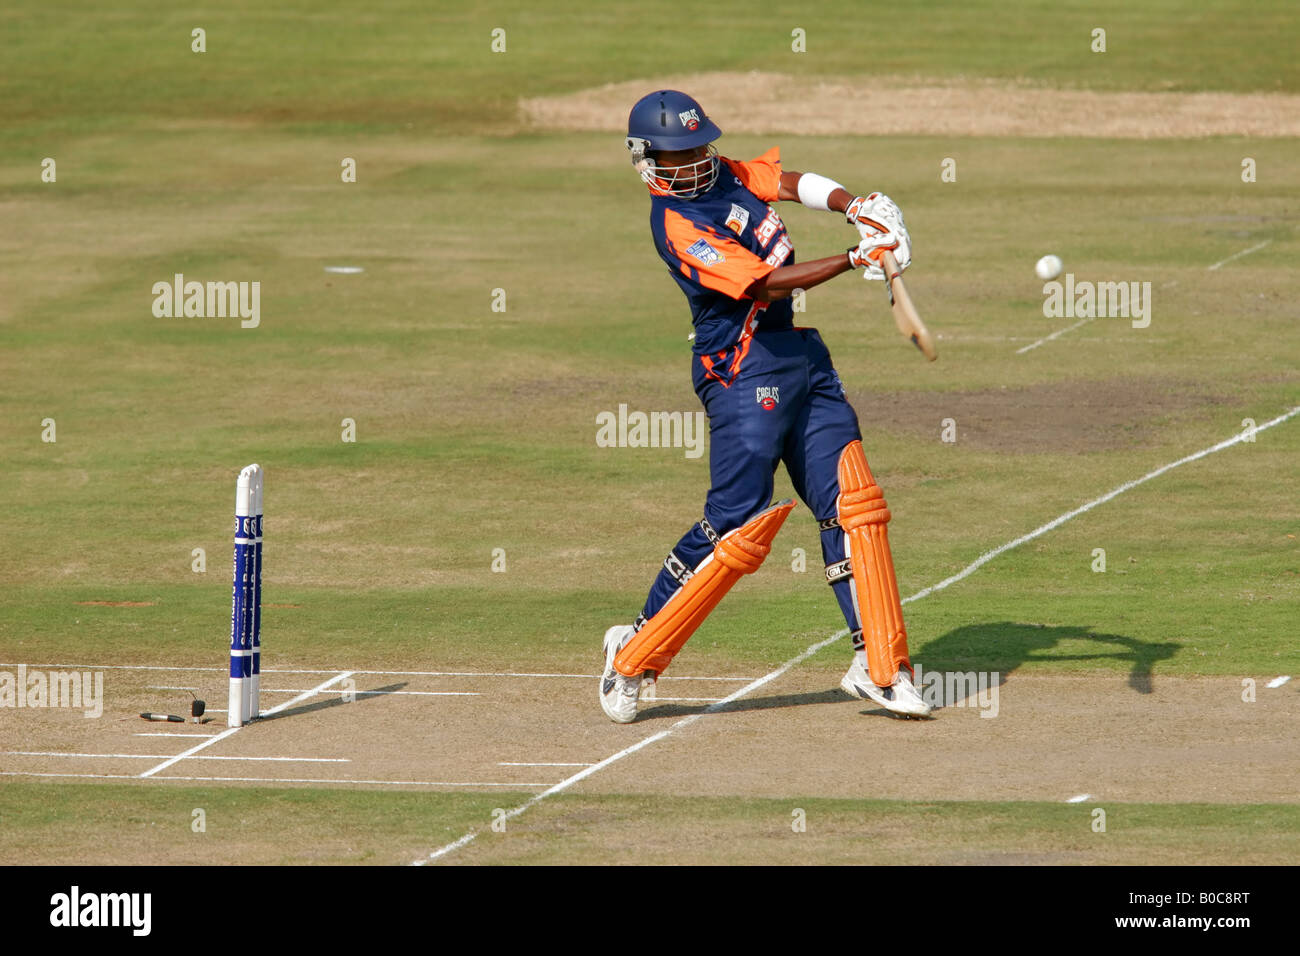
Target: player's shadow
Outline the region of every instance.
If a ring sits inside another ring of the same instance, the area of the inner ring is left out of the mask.
[[[994,622],[959,627],[922,646],[914,656],[928,671],[998,671],[1005,679],[1028,661],[1121,661],[1128,665],[1128,686],[1141,695],[1151,693],[1154,670],[1159,663],[1173,657],[1180,648],[1180,644],[1148,642],[1124,635],[1093,631],[1091,626],[1079,625],[1052,626],[1009,622]],[[1078,646],[1065,652],[1057,649],[1065,643]]]
[[[822,704],[841,704],[851,699],[844,692],[837,688],[811,692],[740,699],[719,705],[705,703],[697,704],[684,704],[669,701],[661,704],[656,700],[642,701],[642,710],[638,715],[638,721],[650,718],[675,718],[701,713],[712,708],[715,713],[737,712]]]
[[[1088,626],[1053,626],[1005,622],[961,626],[921,646],[912,656],[926,672],[999,672],[1002,684],[1027,661],[1123,661],[1129,665],[1128,685],[1139,694],[1151,694],[1154,671],[1159,662],[1171,659],[1180,648],[1179,644],[1146,642],[1128,636],[1094,631]],[[861,704],[834,686],[826,690],[740,699],[723,705],[644,702],[640,719],[676,718],[702,713],[712,708],[714,713],[737,712],[822,704]],[[1061,653],[1056,650],[1064,642],[1079,643],[1079,649]]]
[[[380,698],[385,694],[405,688],[410,683],[405,681],[365,691],[356,690],[354,700],[342,693],[310,703],[306,702],[298,706],[261,718],[262,722],[280,719],[291,716],[299,716],[332,708],[343,705],[350,705]]]

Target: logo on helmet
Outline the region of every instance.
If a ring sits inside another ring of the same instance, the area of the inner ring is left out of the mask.
[[[701,121],[696,109],[691,109],[678,113],[679,120],[684,127],[690,131],[694,131],[699,128]]]

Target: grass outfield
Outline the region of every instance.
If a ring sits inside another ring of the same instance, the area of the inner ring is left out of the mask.
[[[875,40],[872,23],[831,0],[804,3],[783,18],[759,18],[743,3],[695,4],[673,0],[643,11],[611,6],[574,10],[559,4],[478,3],[458,11],[416,2],[383,2],[360,12],[340,3],[280,2],[273,10],[245,0],[197,16],[152,2],[91,11],[76,3],[11,3],[3,15],[7,72],[0,114],[40,137],[59,130],[111,132],[122,122],[147,126],[178,120],[243,121],[292,128],[406,128],[441,137],[478,130],[511,131],[516,98],[568,90],[677,69],[770,70],[839,77],[879,73],[1024,79],[1055,86],[1158,91],[1300,91],[1300,72],[1285,38],[1296,22],[1288,0],[1209,2],[1153,0],[1138,7],[1121,1],[1058,3],[1051,0],[919,2],[891,11],[888,39]],[[197,26],[208,31],[207,53],[200,58],[190,52],[190,31]],[[506,30],[506,54],[491,55],[492,29]],[[791,53],[792,30],[806,30],[806,54]],[[1107,52],[1092,53],[1092,30],[1107,30]]]
[[[14,388],[4,395],[4,438],[20,495],[5,520],[9,547],[0,557],[7,638],[52,660],[84,655],[84,627],[114,644],[144,628],[152,638],[136,652],[203,660],[225,603],[230,461],[262,460],[269,473],[267,602],[303,606],[266,615],[279,652],[301,662],[372,647],[367,620],[391,630],[378,653],[402,658],[429,652],[426,635],[408,624],[438,620],[441,658],[481,644],[493,607],[541,646],[596,632],[640,602],[650,569],[698,510],[708,466],[678,450],[597,448],[595,414],[619,406],[690,410],[685,314],[642,237],[644,201],[619,167],[587,170],[595,200],[576,210],[558,157],[529,166],[521,228],[460,224],[454,244],[431,221],[471,222],[474,194],[457,179],[439,189],[423,164],[358,187],[259,185],[231,211],[228,190],[160,183],[141,167],[126,210],[119,181],[80,195],[14,201],[15,220],[28,236],[29,302],[4,327]],[[1212,203],[1216,188],[1196,171],[1241,152],[1241,144],[972,142],[967,186],[912,178],[917,235],[934,234],[942,270],[918,264],[913,285],[944,341],[944,359],[927,367],[892,334],[884,307],[848,280],[809,293],[807,321],[822,328],[862,417],[867,445],[895,515],[893,538],[904,597],[943,579],[987,551],[1121,484],[1283,412],[1297,395],[1293,354],[1283,347],[1298,281],[1282,267],[1296,241],[1272,224],[1230,238],[1206,228],[1175,244],[1180,210]],[[950,629],[1004,620],[1112,630],[1117,617],[1131,639],[1180,647],[1165,663],[1171,673],[1261,673],[1296,663],[1296,649],[1275,640],[1296,610],[1299,513],[1288,479],[1300,432],[1284,425],[1235,450],[1189,466],[994,564],[950,593],[916,606],[912,629],[918,650]],[[1015,349],[1063,325],[1034,307],[1040,284],[1022,277],[1033,251],[1105,231],[1128,198],[1097,199],[1102,161],[1124,168],[1151,164],[1143,214],[1109,250],[1084,238],[1079,277],[1113,275],[1140,256],[1154,289],[1150,328],[1105,319],[1025,356]],[[836,626],[829,592],[775,559],[720,612],[716,630],[757,635],[734,649],[737,660],[784,661],[788,640],[764,627],[776,603],[798,631]],[[214,319],[154,319],[149,288],[172,273],[261,276],[264,320],[254,331]],[[617,243],[599,264],[619,279],[607,294],[564,269],[587,255],[586,210],[599,210]],[[869,145],[873,168],[903,171],[908,156],[942,153],[942,144],[894,138]],[[830,250],[841,228],[796,208],[788,216],[802,248]],[[858,145],[796,139],[793,148],[824,168],[852,167]],[[1078,428],[1041,433],[1035,421],[1055,388],[1069,389]],[[520,154],[476,142],[471,152],[485,181],[508,180]],[[818,552],[803,508],[779,537],[777,554]],[[1263,220],[1282,219],[1293,189],[1261,183],[1252,207]],[[548,137],[540,157],[601,155],[595,136]],[[167,169],[190,169],[215,147],[215,137],[174,142]],[[997,193],[1031,196],[1019,220],[981,221]],[[1292,183],[1300,163],[1273,142],[1254,152]],[[1264,237],[1272,243],[1230,271],[1204,267]],[[963,243],[995,246],[1005,234],[1023,247],[986,260],[963,253]],[[992,670],[1009,662],[1003,642],[988,642],[971,663]],[[363,276],[328,276],[322,263],[364,263]],[[519,236],[548,256],[508,262]],[[1003,406],[968,410],[976,395],[1007,390]],[[872,413],[880,392],[894,396],[899,421]],[[1035,187],[1056,161],[1081,175]],[[155,602],[150,608],[79,607],[92,600]],[[1267,288],[1242,316],[1241,282]],[[506,550],[507,574],[490,573],[492,549]],[[269,154],[311,153],[290,136]],[[490,312],[492,288],[506,289],[507,312]],[[40,443],[41,420],[55,419],[57,443]],[[210,570],[192,573],[192,549],[204,548]],[[1156,181],[1171,173],[1192,184],[1166,192]],[[939,440],[944,417],[957,421],[957,442]],[[1107,573],[1092,572],[1094,548],[1107,549]],[[356,420],[357,442],[341,442],[343,418]],[[556,233],[547,212],[580,220]]]
[[[16,836],[0,852],[0,862],[13,865],[37,853],[50,863],[247,864],[407,864],[423,858],[428,848],[449,843],[471,827],[483,832],[454,859],[475,864],[581,864],[715,865],[790,864],[865,865],[892,857],[918,865],[1101,865],[1274,864],[1293,859],[1300,848],[1300,807],[1293,805],[1133,804],[1075,804],[837,800],[796,796],[782,799],[562,795],[493,831],[494,809],[521,802],[525,795],[369,792],[262,788],[139,787],[116,784],[65,784],[58,803],[48,803],[49,784],[13,784],[0,789],[0,816]]]
[[[264,640],[273,666],[595,670],[599,633],[636,612],[665,551],[698,515],[709,469],[679,449],[597,448],[596,414],[619,408],[693,411],[686,305],[653,253],[644,199],[618,136],[519,129],[515,100],[681,69],[769,70],[865,81],[862,33],[845,28],[840,4],[803,5],[786,25],[690,7],[692,30],[668,30],[682,3],[643,13],[482,4],[455,14],[402,3],[360,13],[340,4],[228,4],[209,18],[140,3],[97,12],[20,2],[0,14],[0,446],[11,491],[0,521],[0,664],[220,664],[229,609],[230,504],[237,469],[256,460],[268,470]],[[1281,139],[1124,140],[874,137],[848,129],[842,137],[723,137],[723,154],[750,157],[779,141],[787,166],[890,192],[906,211],[917,254],[908,287],[939,338],[940,362],[929,367],[895,333],[879,290],[844,278],[810,292],[801,323],[820,327],[862,420],[866,450],[894,514],[891,537],[904,598],[959,572],[983,554],[1121,485],[1300,406],[1296,351],[1298,142]],[[1270,678],[1300,669],[1300,506],[1294,491],[1300,420],[1139,486],[906,609],[913,653],[926,667],[1039,675]],[[1106,836],[1090,833],[1085,805],[682,798],[567,794],[520,817],[497,847],[486,835],[465,851],[465,862],[591,862],[639,816],[663,835],[640,862],[861,862],[838,842],[896,822],[917,862],[1276,862],[1295,858],[1295,806],[1117,804]],[[1289,3],[1164,3],[1129,5],[938,3],[908,6],[869,57],[873,73],[1013,81],[1098,90],[1300,92]],[[254,798],[277,809],[249,838],[265,862],[407,862],[526,796],[72,784],[0,776],[0,817],[16,859],[71,860],[89,843],[113,860],[112,814],[128,804],[159,860],[191,862],[190,808],[209,807],[210,828]],[[693,670],[759,675],[843,626],[821,574],[816,529],[800,507],[777,539],[772,558],[709,618],[679,660]],[[1151,282],[1151,326],[1102,318],[1023,355],[1016,351],[1071,322],[1045,318],[1032,261],[1057,251],[1078,279]],[[153,317],[151,286],[174,275],[261,282],[261,321]],[[845,247],[844,224],[788,204],[780,209],[803,260]],[[809,809],[808,833],[789,832],[790,807]],[[1108,29],[1108,53],[1088,52],[1092,27]],[[843,667],[843,641],[810,663]],[[808,54],[788,52],[793,28],[808,30]],[[193,26],[206,27],[208,53],[188,51]],[[507,29],[508,53],[490,53],[490,29]],[[339,182],[342,157],[357,159],[357,183]],[[39,181],[45,156],[57,159],[57,183]],[[1258,182],[1240,181],[1245,156],[1257,160]],[[939,180],[943,159],[957,159],[957,182]],[[326,274],[329,265],[362,265],[361,276]],[[939,440],[945,418],[956,421],[957,441]]]

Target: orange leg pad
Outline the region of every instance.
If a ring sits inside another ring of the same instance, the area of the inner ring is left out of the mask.
[[[722,536],[711,554],[702,561],[690,578],[642,628],[628,640],[614,661],[614,668],[625,676],[635,676],[647,670],[662,672],[690,637],[741,576],[756,571],[768,554],[773,540],[795,503],[788,500],[777,503],[742,526]]]
[[[878,686],[890,686],[900,666],[911,669],[901,605],[887,532],[890,515],[881,490],[871,474],[860,441],[853,441],[842,452],[838,470],[840,493],[837,503],[840,525],[848,537],[850,557],[870,677]]]

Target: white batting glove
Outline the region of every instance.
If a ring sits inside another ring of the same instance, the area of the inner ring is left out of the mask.
[[[857,246],[851,247],[847,250],[848,258],[851,267],[865,269],[865,279],[883,280],[886,276],[880,262],[882,250],[892,249],[897,245],[891,234],[881,234],[873,237],[863,238]]]
[[[867,196],[854,198],[845,210],[846,220],[857,228],[861,237],[860,245],[850,252],[850,263],[855,267],[865,267],[867,279],[885,279],[884,273],[878,262],[881,250],[890,249],[903,270],[911,263],[911,243],[900,208],[888,197],[875,191]]]
[[[873,192],[866,196],[854,198],[845,209],[846,220],[851,224],[862,222],[871,222],[902,223],[903,215],[895,202],[883,193]]]

